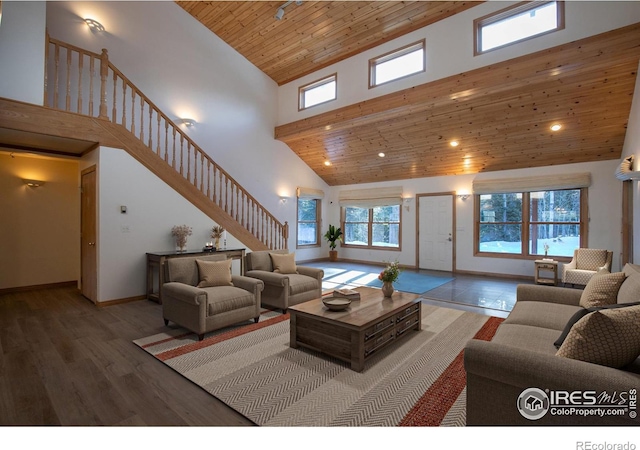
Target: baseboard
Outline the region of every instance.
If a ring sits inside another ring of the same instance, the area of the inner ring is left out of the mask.
[[[117,299],[100,302],[96,302],[95,305],[100,308],[105,307],[128,303],[147,299],[147,295],[136,296],[127,298]]]
[[[68,281],[64,282],[52,283],[38,285],[22,286],[18,287],[4,288],[0,289],[0,295],[21,292],[37,290],[46,289],[56,288],[71,287],[78,287],[78,280]]]
[[[534,277],[532,276],[519,275],[484,272],[468,271],[463,270],[459,270],[455,272],[455,274],[466,275],[478,276],[498,278],[519,280],[534,281]]]

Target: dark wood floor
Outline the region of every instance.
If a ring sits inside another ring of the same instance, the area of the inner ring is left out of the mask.
[[[0,425],[158,425],[244,426],[252,423],[133,344],[132,340],[163,331],[161,306],[146,300],[120,305],[98,308],[79,294],[75,288],[57,288],[0,295]]]

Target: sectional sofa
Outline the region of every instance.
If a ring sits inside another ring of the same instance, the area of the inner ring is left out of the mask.
[[[538,285],[519,285],[517,291],[517,301],[510,315],[499,327],[492,341],[471,340],[464,350],[464,363],[467,374],[467,425],[640,425],[635,397],[640,389],[640,314],[640,291],[640,266],[627,264],[613,298],[614,305],[586,308],[585,298],[589,285],[584,290]],[[620,317],[623,310],[628,320],[625,337],[620,334],[590,335],[585,330],[584,323],[602,319],[608,325],[611,318]],[[595,348],[598,363],[586,362],[592,356],[573,355],[567,358],[566,351],[576,341],[590,352]],[[630,361],[615,361],[621,355],[629,359],[629,345],[638,351]],[[566,335],[565,341],[561,343],[561,335]],[[604,360],[598,360],[598,351]],[[606,277],[617,278],[613,273]],[[589,342],[589,336],[597,336]]]

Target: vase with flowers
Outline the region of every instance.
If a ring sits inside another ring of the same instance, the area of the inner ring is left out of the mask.
[[[544,256],[546,257],[548,256],[548,252],[550,247],[548,243],[544,243],[543,247],[544,249]]]
[[[378,279],[383,282],[382,291],[385,298],[390,298],[394,291],[393,283],[397,280],[400,274],[401,270],[399,266],[399,262],[397,260],[386,264],[386,268],[378,275]]]
[[[186,251],[186,247],[187,239],[192,233],[192,228],[186,225],[181,225],[177,226],[174,226],[171,231],[173,236],[176,238],[176,246],[178,251],[182,252]]]
[[[212,228],[211,232],[211,236],[215,241],[215,247],[216,249],[220,249],[220,239],[223,235],[225,231],[223,227],[219,225],[217,225]]]

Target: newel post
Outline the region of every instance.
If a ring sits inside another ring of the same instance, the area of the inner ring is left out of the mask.
[[[284,245],[284,249],[288,249],[288,248],[289,228],[288,223],[286,220],[283,226],[283,231]]]
[[[102,49],[100,60],[100,74],[101,78],[100,97],[99,118],[109,120],[107,112],[107,86],[108,66],[109,66],[107,49]]]

